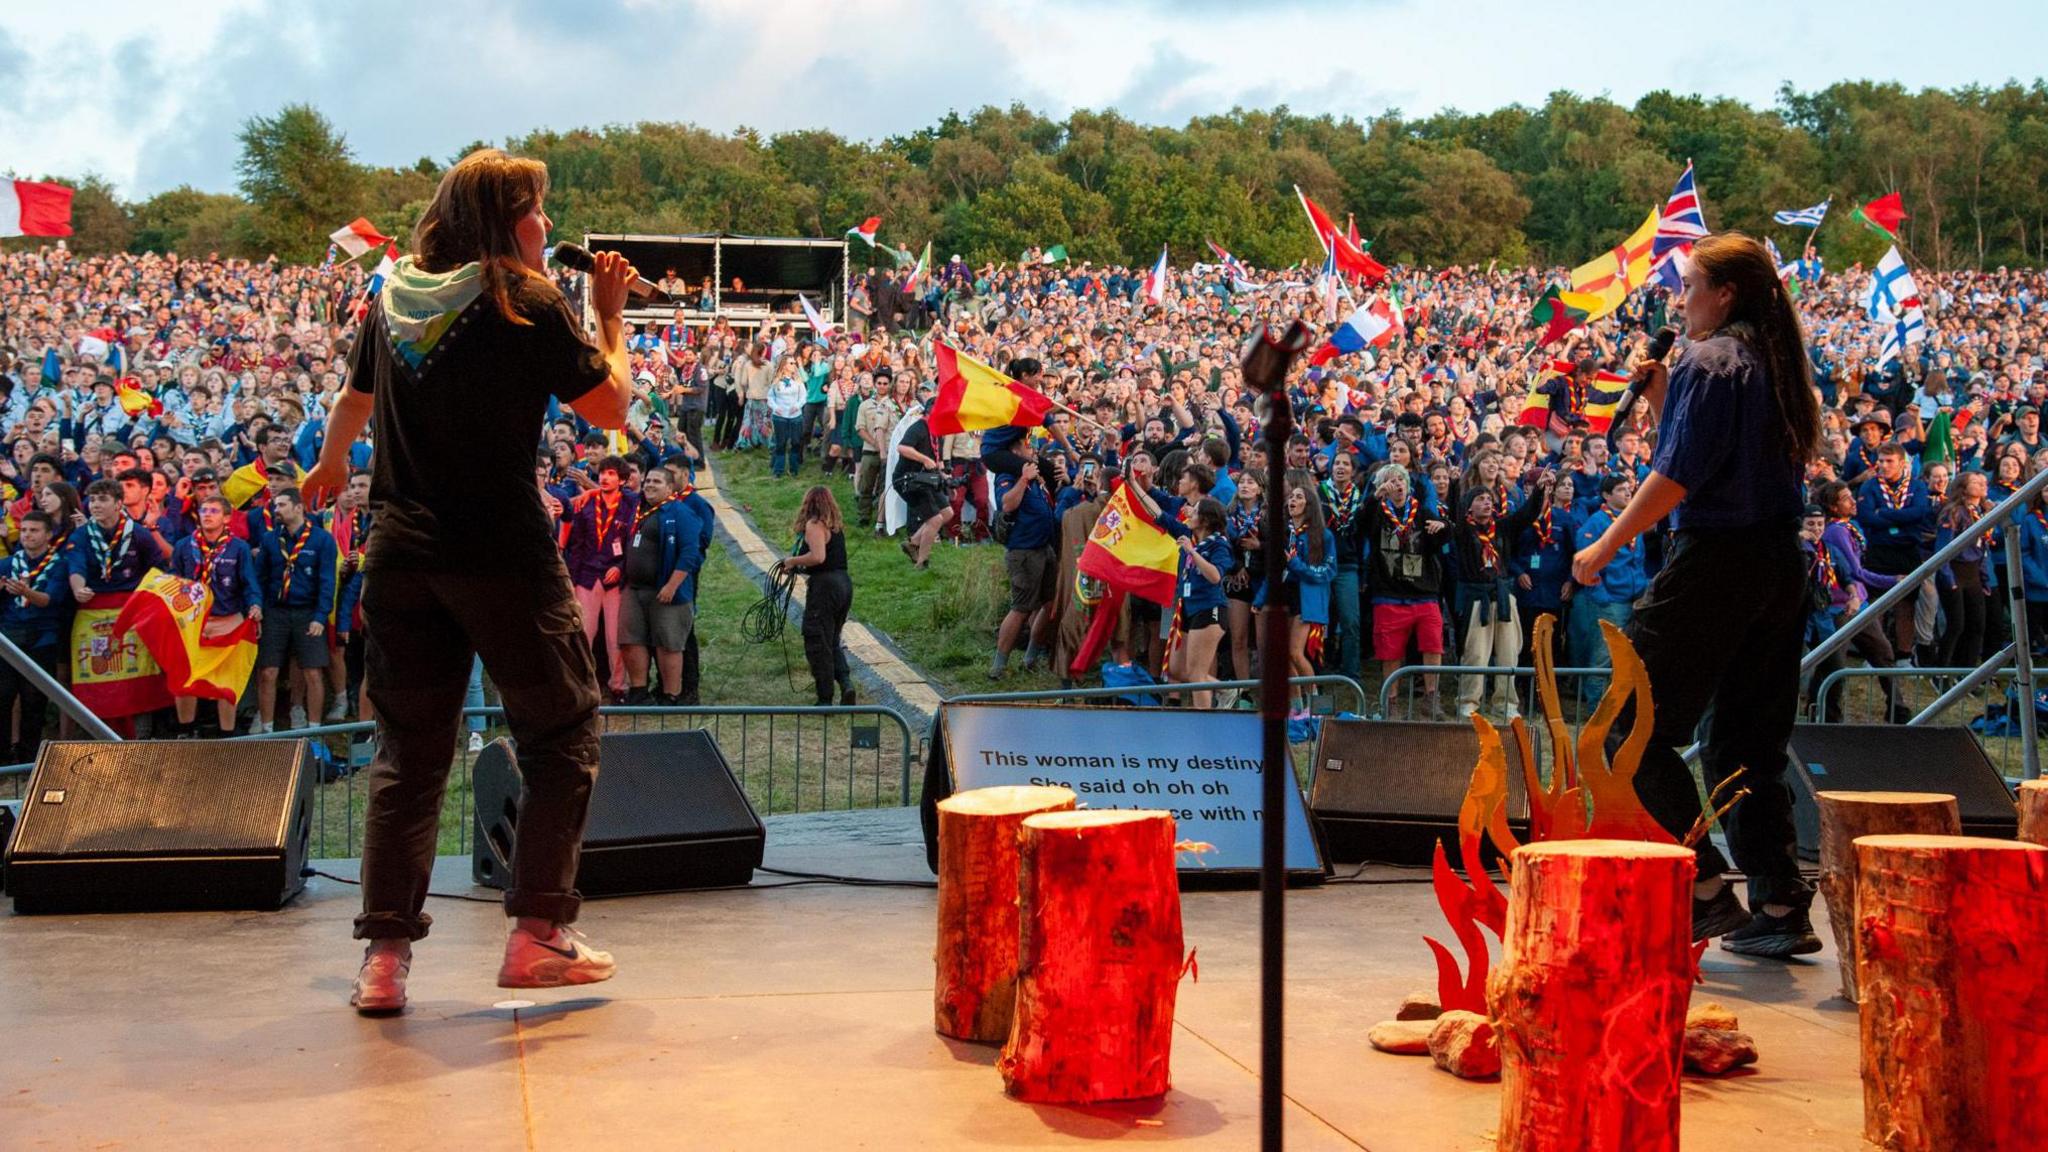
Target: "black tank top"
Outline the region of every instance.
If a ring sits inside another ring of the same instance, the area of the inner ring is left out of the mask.
[[[847,557],[843,531],[833,531],[828,536],[823,563],[800,570],[809,576],[829,572],[847,572]]]

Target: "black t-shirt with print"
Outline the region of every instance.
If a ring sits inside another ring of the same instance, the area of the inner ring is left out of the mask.
[[[390,347],[382,309],[372,305],[349,357],[349,386],[375,397],[371,502],[378,529],[370,539],[365,568],[461,572],[544,572],[560,564],[551,524],[534,478],[534,461],[550,394],[571,403],[607,380],[610,371],[603,355],[584,338],[580,324],[559,292],[545,282],[523,277],[512,292],[515,310],[532,323],[518,326],[505,319],[487,291],[467,306],[415,374]]]

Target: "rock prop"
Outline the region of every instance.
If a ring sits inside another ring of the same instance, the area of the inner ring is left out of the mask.
[[[1437,1000],[1424,993],[1415,992],[1404,999],[1396,1016],[1397,1021],[1412,1021],[1433,1020],[1443,1014],[1443,1009]]]
[[[1685,1069],[1710,1077],[1721,1077],[1736,1068],[1756,1063],[1758,1056],[1754,1039],[1746,1033],[1732,1029],[1689,1027],[1685,1031],[1683,1054]]]
[[[1436,1023],[1434,1019],[1388,1020],[1375,1025],[1369,1031],[1367,1037],[1369,1044],[1379,1051],[1400,1055],[1426,1055],[1430,1052],[1428,1042]]]
[[[1437,1066],[1464,1079],[1490,1079],[1500,1074],[1501,1059],[1493,1023],[1481,1014],[1456,1009],[1444,1014],[1435,1021],[1427,1038],[1427,1049]]]

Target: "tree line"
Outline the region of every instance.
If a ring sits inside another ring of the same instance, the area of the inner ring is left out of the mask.
[[[1786,84],[1767,110],[1730,99],[1652,92],[1630,106],[1560,90],[1539,106],[1410,118],[1396,111],[1368,119],[1242,108],[1171,127],[1139,124],[1113,111],[1077,111],[1058,121],[1020,105],[951,113],[912,134],[862,142],[822,130],[716,133],[680,122],[534,131],[503,146],[547,162],[552,180],[548,206],[561,236],[604,231],[835,235],[876,214],[885,245],[981,260],[1014,260],[1026,247],[1064,245],[1074,260],[1149,265],[1164,244],[1177,264],[1207,258],[1211,239],[1254,266],[1277,267],[1321,256],[1293,193],[1296,185],[1340,217],[1350,212],[1382,261],[1427,264],[1577,264],[1614,245],[1665,199],[1684,162],[1692,159],[1710,225],[1777,237],[1788,259],[1806,234],[1772,224],[1771,212],[1835,200],[1817,245],[1833,266],[1874,259],[1885,242],[1848,221],[1857,204],[1896,189],[1911,215],[1901,235],[1915,257],[1937,268],[2048,264],[2048,81],[1911,92],[1896,83],[1845,82],[1807,93]],[[430,196],[446,160],[388,169],[358,162],[343,132],[311,105],[294,104],[243,124],[235,194],[181,187],[130,203],[96,175],[75,178],[74,247],[85,252],[164,250],[317,261],[331,231],[360,214],[401,239]]]

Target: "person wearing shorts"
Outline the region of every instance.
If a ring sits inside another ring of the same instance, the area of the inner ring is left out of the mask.
[[[1360,512],[1368,548],[1365,577],[1373,621],[1374,657],[1387,677],[1405,660],[1412,643],[1425,665],[1441,665],[1444,648],[1444,625],[1441,603],[1443,572],[1439,539],[1447,527],[1430,492],[1414,493],[1412,477],[1405,467],[1389,462],[1373,475],[1373,489]],[[1424,717],[1434,720],[1443,717],[1435,674],[1424,675]]]
[[[1017,473],[996,472],[996,515],[1003,517],[1008,525],[1004,533],[1005,565],[1010,591],[1010,609],[1000,624],[989,678],[1002,679],[1010,655],[1020,641],[1025,643],[1024,666],[1028,669],[1042,662],[1048,653],[1051,619],[1050,606],[1057,591],[1059,570],[1058,555],[1059,525],[1046,484],[1040,475],[1036,448],[1027,437],[1016,444]]]
[[[288,663],[296,663],[302,676],[306,717],[320,718],[330,654],[326,633],[336,606],[338,555],[333,536],[308,518],[299,489],[290,486],[273,494],[269,507],[278,527],[262,539],[259,565],[264,575],[264,594],[258,652],[259,686],[257,733],[274,732],[279,676]]]
[[[641,481],[641,504],[628,538],[624,592],[621,598],[620,645],[631,685],[625,701],[629,704],[677,704],[682,691],[683,661],[694,627],[695,572],[704,561],[700,543],[704,534],[696,502],[687,502],[676,495],[679,486],[670,468],[658,465],[648,469]],[[649,683],[650,648],[660,681]]]

